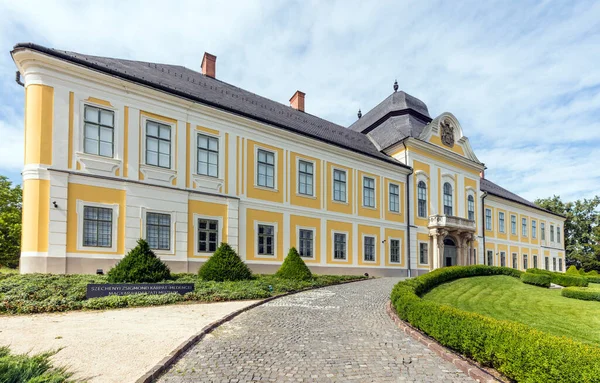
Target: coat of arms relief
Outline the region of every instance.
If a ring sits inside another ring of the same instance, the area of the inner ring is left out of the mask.
[[[441,139],[441,140],[443,144],[449,147],[453,147],[455,142],[454,137],[454,128],[447,119],[440,124],[441,132],[440,131]]]

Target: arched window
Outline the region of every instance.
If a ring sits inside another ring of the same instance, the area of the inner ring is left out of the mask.
[[[468,219],[470,220],[474,220],[475,207],[474,204],[474,199],[473,195],[469,195],[468,198]]]
[[[427,187],[424,181],[419,181],[418,184],[418,216],[423,218],[427,217]]]
[[[453,194],[452,187],[449,182],[445,182],[443,188],[443,197],[444,211],[444,215],[451,216],[453,215]]]

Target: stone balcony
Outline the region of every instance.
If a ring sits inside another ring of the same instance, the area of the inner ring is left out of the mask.
[[[470,232],[476,232],[476,225],[475,221],[464,218],[454,216],[438,215],[429,215],[428,229],[444,229],[449,231]]]

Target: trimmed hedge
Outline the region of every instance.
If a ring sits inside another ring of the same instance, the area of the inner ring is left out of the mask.
[[[557,337],[516,322],[499,320],[422,299],[422,295],[440,284],[464,277],[494,275],[507,275],[520,278],[521,272],[509,268],[478,265],[476,266],[461,266],[442,268],[414,279],[400,282],[394,288],[391,295],[391,301],[399,316],[441,343],[486,366],[491,366],[509,378],[519,382],[538,383],[555,382],[576,383],[600,381],[600,348],[574,341],[565,337]]]
[[[589,283],[593,283],[600,284],[600,276],[592,276],[586,275],[585,280],[586,278]]]
[[[582,287],[588,287],[588,279],[578,274],[568,274],[559,273],[541,269],[531,268],[532,269],[527,269],[527,273],[549,275],[551,278],[551,283],[553,283],[565,287],[575,286]]]
[[[571,265],[566,271],[566,274],[579,274],[579,272],[576,266],[575,265]]]
[[[221,244],[214,254],[210,257],[208,261],[202,265],[198,272],[199,278],[205,281],[214,281],[218,282],[227,281],[238,281],[252,279],[252,273],[248,267],[240,258],[233,248],[232,248],[226,243],[221,243]]]
[[[284,261],[279,269],[275,275],[279,277],[287,279],[300,280],[308,280],[312,278],[312,274],[309,268],[308,268],[296,249],[294,246],[289,251]]]
[[[591,301],[600,301],[600,290],[589,290],[589,288],[572,287],[568,287],[561,290],[561,295],[564,297],[575,299]]]
[[[160,260],[150,248],[148,243],[144,239],[139,239],[136,247],[131,250],[116,266],[109,270],[107,275],[109,283],[154,283],[171,279],[170,270],[166,264]]]
[[[542,287],[549,288],[551,283],[551,278],[549,275],[529,273],[523,273],[520,277],[523,283],[529,284]]]

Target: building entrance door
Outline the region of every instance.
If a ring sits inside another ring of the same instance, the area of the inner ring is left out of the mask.
[[[451,237],[446,237],[444,240],[444,266],[453,266],[457,264],[456,260],[457,256],[457,252],[456,245],[454,241]]]

